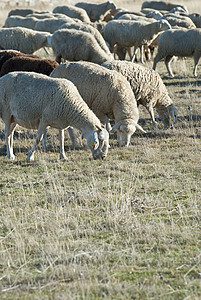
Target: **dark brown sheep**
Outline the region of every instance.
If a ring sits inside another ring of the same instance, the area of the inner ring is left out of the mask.
[[[38,56],[29,54],[26,54],[16,50],[1,50],[0,53],[0,71],[2,66],[8,59],[9,59],[13,57],[26,56],[35,58],[39,58]]]
[[[40,73],[44,74],[49,76],[49,75],[53,70],[53,69],[59,65],[56,61],[52,60],[25,56],[18,56],[10,58],[6,61],[5,61],[0,70],[0,77],[10,72],[17,71],[26,71]]]

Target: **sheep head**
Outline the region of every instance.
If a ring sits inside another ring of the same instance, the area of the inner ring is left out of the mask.
[[[144,133],[146,133],[140,125],[132,119],[125,119],[127,120],[122,120],[117,123],[113,128],[113,130],[117,130],[120,146],[124,146],[128,147],[130,143],[130,140],[132,135],[136,130],[137,129]]]
[[[159,115],[159,117],[162,121],[164,125],[164,127],[165,129],[170,128],[173,124],[174,123],[176,122],[177,114],[178,116],[177,108],[172,104],[168,106],[167,106],[164,112],[164,109],[157,108],[157,111]]]
[[[171,27],[171,26],[167,20],[161,20],[160,19],[159,24],[160,31],[164,31],[172,28]]]
[[[93,157],[95,160],[98,159],[103,159],[107,156],[109,145],[109,135],[108,131],[104,128],[100,127],[97,126],[97,130],[94,130],[92,131],[86,135],[87,141],[87,143],[92,152]]]

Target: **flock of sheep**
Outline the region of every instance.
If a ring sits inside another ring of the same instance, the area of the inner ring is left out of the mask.
[[[60,158],[65,159],[64,144],[64,129],[68,129],[74,147],[77,140],[73,128],[80,130],[85,137],[94,159],[102,159],[106,157],[109,149],[109,133],[111,129],[110,120],[114,120],[115,124],[112,130],[117,130],[119,145],[128,147],[132,135],[137,129],[144,133],[144,129],[138,124],[139,116],[138,105],[142,105],[149,111],[153,125],[157,129],[154,113],[155,108],[166,129],[176,121],[177,111],[159,74],[155,70],[157,64],[163,57],[170,76],[174,76],[170,66],[170,62],[174,56],[194,56],[194,76],[197,76],[197,66],[201,53],[201,16],[197,14],[189,14],[185,6],[159,1],[144,1],[140,12],[134,12],[121,8],[117,8],[113,2],[108,1],[99,4],[80,2],[75,5],[65,5],[55,7],[52,12],[35,11],[31,9],[14,9],[10,11],[0,32],[0,115],[5,124],[5,133],[8,159],[14,159],[13,146],[13,133],[17,124],[29,129],[38,129],[35,143],[27,155],[27,160],[33,160],[35,148],[43,138],[43,146],[46,147],[46,131],[49,126],[59,130],[60,144]],[[154,57],[153,70],[135,62],[140,48],[140,59],[142,63],[149,58],[155,47],[158,53]],[[43,47],[48,53],[48,47],[52,48],[55,60],[37,57],[34,53]],[[125,58],[128,53],[130,61]]]

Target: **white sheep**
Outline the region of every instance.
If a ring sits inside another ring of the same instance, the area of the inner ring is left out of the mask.
[[[196,28],[195,24],[194,23],[190,18],[190,17],[173,13],[167,13],[169,14],[165,14],[162,18],[163,20],[167,20],[172,27],[175,26],[182,27],[190,29],[192,28]]]
[[[3,26],[4,28],[17,27],[23,27],[31,29],[34,29],[35,24],[38,22],[38,21],[39,20],[34,17],[30,17],[14,16],[10,16],[8,17],[7,17]]]
[[[154,59],[153,68],[155,71],[157,63],[164,58],[166,67],[168,72],[170,76],[174,77],[170,64],[173,56],[186,57],[193,56],[194,60],[194,67],[193,74],[196,78],[197,74],[197,67],[201,53],[201,29],[197,28],[198,29],[189,29],[184,28],[180,29],[174,29],[166,31],[161,34],[158,39],[158,48],[157,53]]]
[[[17,8],[10,10],[8,14],[8,16],[15,15],[16,15],[24,17],[28,15],[28,14],[39,13],[39,11],[29,8],[25,9],[26,8]]]
[[[148,1],[144,1],[142,4],[141,9],[148,8],[150,8],[162,11],[165,10],[169,11],[177,7],[181,7],[187,14],[188,12],[188,8],[187,10],[186,6],[179,4],[177,4],[165,1],[155,1],[152,0]]]
[[[34,17],[38,19],[38,20],[50,18],[61,18],[68,17],[64,14],[59,13],[45,12],[41,13],[43,12],[39,13],[35,13],[27,15],[26,17]]]
[[[84,9],[71,5],[60,5],[62,6],[58,6],[53,9],[53,13],[61,13],[66,15],[72,18],[75,18],[81,20],[83,22],[90,23],[90,20],[88,15]]]
[[[76,3],[75,6],[83,9],[86,11],[91,21],[91,22],[102,21],[106,12],[111,9],[115,9],[116,7],[117,6],[113,3],[115,2],[108,1],[107,2],[99,3],[81,2]]]
[[[34,30],[41,31],[43,31],[53,33],[60,28],[60,26],[66,23],[68,24],[72,23],[76,23],[75,20],[75,19],[65,16],[67,17],[61,18],[49,18],[41,20],[38,20],[35,25]]]
[[[147,23],[135,21],[123,20],[112,20],[106,24],[104,28],[103,35],[105,39],[109,44],[111,48],[111,52],[113,53],[114,45],[118,44],[117,45],[124,48],[128,48],[134,46],[134,55],[131,61],[134,61],[137,50],[140,46],[141,52],[141,58],[142,58],[141,62],[143,63],[143,49],[144,45],[149,46],[152,42],[159,34],[160,32],[171,28],[170,24],[165,20],[156,21],[152,23]]]
[[[117,129],[120,146],[129,146],[131,135],[135,132],[136,128],[144,132],[145,132],[139,124],[137,124],[139,117],[136,101],[134,95],[128,82],[122,75],[115,71],[110,71],[103,67],[93,63],[85,62],[68,62],[60,65],[54,69],[50,76],[55,77],[65,78],[73,82],[76,86],[80,94],[84,100],[101,121],[103,124],[107,125],[108,119],[115,119],[115,125],[113,129]]]
[[[39,32],[28,28],[18,27],[14,27],[10,28],[0,28],[0,46],[4,49],[10,49],[17,50],[24,53],[28,54],[32,54],[33,53],[41,48],[50,46],[49,45],[49,39],[51,35],[47,32]]]
[[[64,129],[71,126],[81,130],[86,137],[88,146],[90,147],[94,159],[102,159],[107,155],[109,144],[109,134],[101,125],[100,121],[88,107],[81,97],[73,83],[65,79],[61,79],[51,78],[45,75],[32,72],[12,72],[0,78],[0,115],[5,124],[5,132],[7,148],[7,158],[13,160],[15,157],[13,151],[13,133],[17,124],[28,129],[38,129],[37,135],[34,145],[28,153],[26,159],[29,161],[34,159],[34,154],[35,148],[42,138],[45,131],[48,126],[59,129],[60,137],[60,158],[65,159],[64,144]]]
[[[197,13],[193,13],[188,15],[192,21],[193,21],[197,28],[201,28],[201,15]]]
[[[138,105],[140,104],[144,106],[148,111],[151,117],[154,127],[157,128],[157,123],[155,120],[153,107],[154,109],[155,107],[165,127],[166,128],[170,127],[173,122],[175,122],[177,114],[177,110],[168,94],[168,92],[159,74],[153,70],[137,64],[127,61],[116,61],[102,63],[104,64],[101,65],[109,69],[117,71],[123,75],[127,79],[130,84],[136,99]]]
[[[51,38],[51,45],[57,62],[61,63],[61,57],[65,60],[76,61],[80,60],[89,61],[100,64],[107,60],[111,60],[111,56],[107,53],[101,48],[93,35],[89,33],[80,30],[70,29],[62,29],[55,31]]]
[[[112,54],[111,54],[109,49],[101,33],[94,27],[89,24],[85,23],[77,23],[73,22],[75,23],[65,23],[58,29],[72,29],[81,30],[85,32],[91,33],[94,37],[100,46],[107,54],[111,56],[111,60],[113,58]]]

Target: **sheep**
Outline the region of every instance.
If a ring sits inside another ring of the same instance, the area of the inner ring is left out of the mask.
[[[26,159],[28,161],[34,160],[34,156],[35,148],[41,140],[46,129],[49,126],[59,129],[60,139],[60,159],[66,159],[64,148],[64,129],[70,125],[82,131],[86,138],[94,159],[102,159],[106,157],[109,145],[109,135],[106,129],[102,128],[100,121],[83,100],[74,84],[66,79],[61,79],[51,78],[45,75],[32,72],[12,72],[0,78],[0,115],[5,124],[5,133],[7,149],[7,158],[11,160],[15,159],[13,151],[13,133],[17,124],[28,129],[38,129],[37,135],[34,145],[28,153]]]
[[[11,17],[7,17],[3,26],[4,28],[17,27],[23,27],[31,29],[34,29],[35,24],[38,22],[38,21],[39,20],[34,17],[30,17],[14,16],[9,16]]]
[[[173,57],[174,56],[186,57],[193,56],[194,60],[194,65],[193,74],[196,78],[197,74],[197,67],[201,53],[201,29],[197,28],[198,29],[190,29],[182,28],[180,29],[174,29],[166,31],[161,34],[158,39],[158,50],[156,55],[154,59],[153,67],[154,71],[158,62],[163,58],[165,59],[165,64],[168,72],[171,77],[174,77],[170,64]]]
[[[9,11],[8,16],[8,17],[11,16],[16,15],[24,17],[28,15],[28,14],[39,13],[39,11],[31,9],[15,8],[17,9],[13,9]]]
[[[28,28],[18,27],[14,27],[10,28],[0,28],[0,45],[5,49],[9,49],[18,50],[22,52],[27,54],[31,54],[43,47],[48,47],[49,45],[49,39],[51,35],[47,32],[39,32]]]
[[[197,28],[201,28],[201,15],[196,13],[193,13],[188,15],[189,17],[193,22],[196,26]]]
[[[0,77],[1,77],[10,72],[17,71],[27,71],[45,74],[45,75],[49,75],[53,70],[55,67],[59,65],[56,61],[48,59],[37,58],[26,56],[15,56],[5,61],[2,66],[0,70]]]
[[[161,1],[156,1],[150,0],[152,1],[144,1],[142,4],[141,9],[148,8],[150,8],[158,10],[165,10],[169,11],[177,7],[181,7],[186,13],[188,13],[188,9],[183,5],[170,3],[171,2]]]
[[[34,30],[40,31],[44,31],[48,32],[53,33],[60,28],[60,26],[66,23],[75,23],[75,20],[72,18],[66,16],[65,18],[49,18],[41,20],[38,20],[36,24],[35,25]]]
[[[168,21],[171,26],[175,26],[187,28],[191,29],[192,28],[196,28],[195,24],[194,23],[190,18],[190,17],[176,14],[174,13],[170,13],[166,14],[161,18]]]
[[[75,6],[83,9],[86,11],[89,17],[91,22],[102,21],[106,12],[111,9],[116,9],[116,5],[112,2],[111,1],[107,1],[99,4],[95,3],[81,2],[76,3]]]
[[[112,54],[111,54],[109,49],[103,37],[99,31],[94,27],[89,24],[85,23],[75,23],[71,24],[67,23],[65,23],[58,29],[72,29],[81,30],[85,32],[91,33],[94,37],[102,49],[109,55],[113,58]]]
[[[103,35],[105,39],[109,44],[111,48],[111,52],[113,52],[114,46],[116,44],[121,47],[125,47],[126,48],[134,46],[134,55],[132,61],[134,61],[137,49],[139,46],[141,49],[141,54],[143,54],[143,48],[145,45],[149,46],[152,42],[159,34],[160,32],[171,28],[170,24],[165,20],[158,21],[151,23],[144,23],[135,21],[121,20],[112,20],[106,24],[104,28]],[[143,55],[141,55],[141,61],[143,64]]]
[[[19,70],[37,72],[49,75],[50,73],[58,64],[57,62],[51,60],[43,59],[35,55],[27,54],[25,54],[19,51],[13,50],[2,50],[4,51],[0,51],[0,71],[1,77],[11,71],[15,71]],[[77,143],[74,131],[69,126],[68,130],[72,143],[73,148],[77,147]],[[46,134],[45,132],[43,141],[41,142],[45,150],[46,148]],[[34,58],[36,62],[32,61],[27,61],[27,58]],[[17,60],[13,60],[14,57]],[[25,58],[26,60],[23,59]],[[8,63],[6,62],[9,61]],[[19,64],[20,61],[20,66]]]
[[[121,10],[117,12],[114,16],[113,20],[118,19],[124,15],[125,14],[131,14],[135,16],[140,16],[145,17],[145,14],[144,14],[140,12],[136,12],[125,10]]]
[[[53,9],[53,13],[61,13],[66,15],[72,18],[76,18],[84,22],[89,23],[90,23],[90,21],[89,17],[87,13],[84,9],[71,5],[60,5],[62,6],[58,6]]]
[[[34,17],[38,19],[38,20],[50,18],[58,18],[62,17],[60,18],[68,17],[64,14],[58,13],[47,12],[43,12],[45,13],[35,13],[27,15],[26,17]]]
[[[26,57],[39,58],[38,56],[29,54],[26,54],[16,50],[0,50],[0,71],[2,67],[5,62],[9,59],[13,57],[24,56]]]
[[[76,86],[80,94],[87,104],[107,128],[108,123],[108,119],[115,119],[115,126],[112,128],[117,130],[120,146],[128,146],[130,142],[131,136],[137,128],[138,129],[145,133],[142,127],[138,124],[139,114],[135,98],[130,86],[127,80],[122,75],[115,71],[110,71],[103,67],[93,63],[85,62],[68,62],[60,65],[54,69],[50,75],[50,77],[54,77],[65,78],[73,82]]]
[[[153,107],[154,109],[155,107],[163,123],[165,128],[170,127],[172,123],[176,121],[177,114],[177,110],[168,94],[168,92],[159,74],[153,70],[137,64],[127,61],[119,61],[115,61],[102,63],[104,64],[101,65],[109,69],[117,71],[123,75],[127,79],[130,84],[138,105],[143,105],[148,111],[151,117],[154,128],[157,128],[157,123],[155,120]]]
[[[65,60],[75,60],[73,61],[81,60],[90,61],[99,64],[103,63],[104,61],[111,60],[111,58],[99,45],[93,35],[87,32],[84,32],[80,30],[68,29],[60,29],[53,34],[51,38],[51,45],[57,62],[60,63],[62,58]]]

